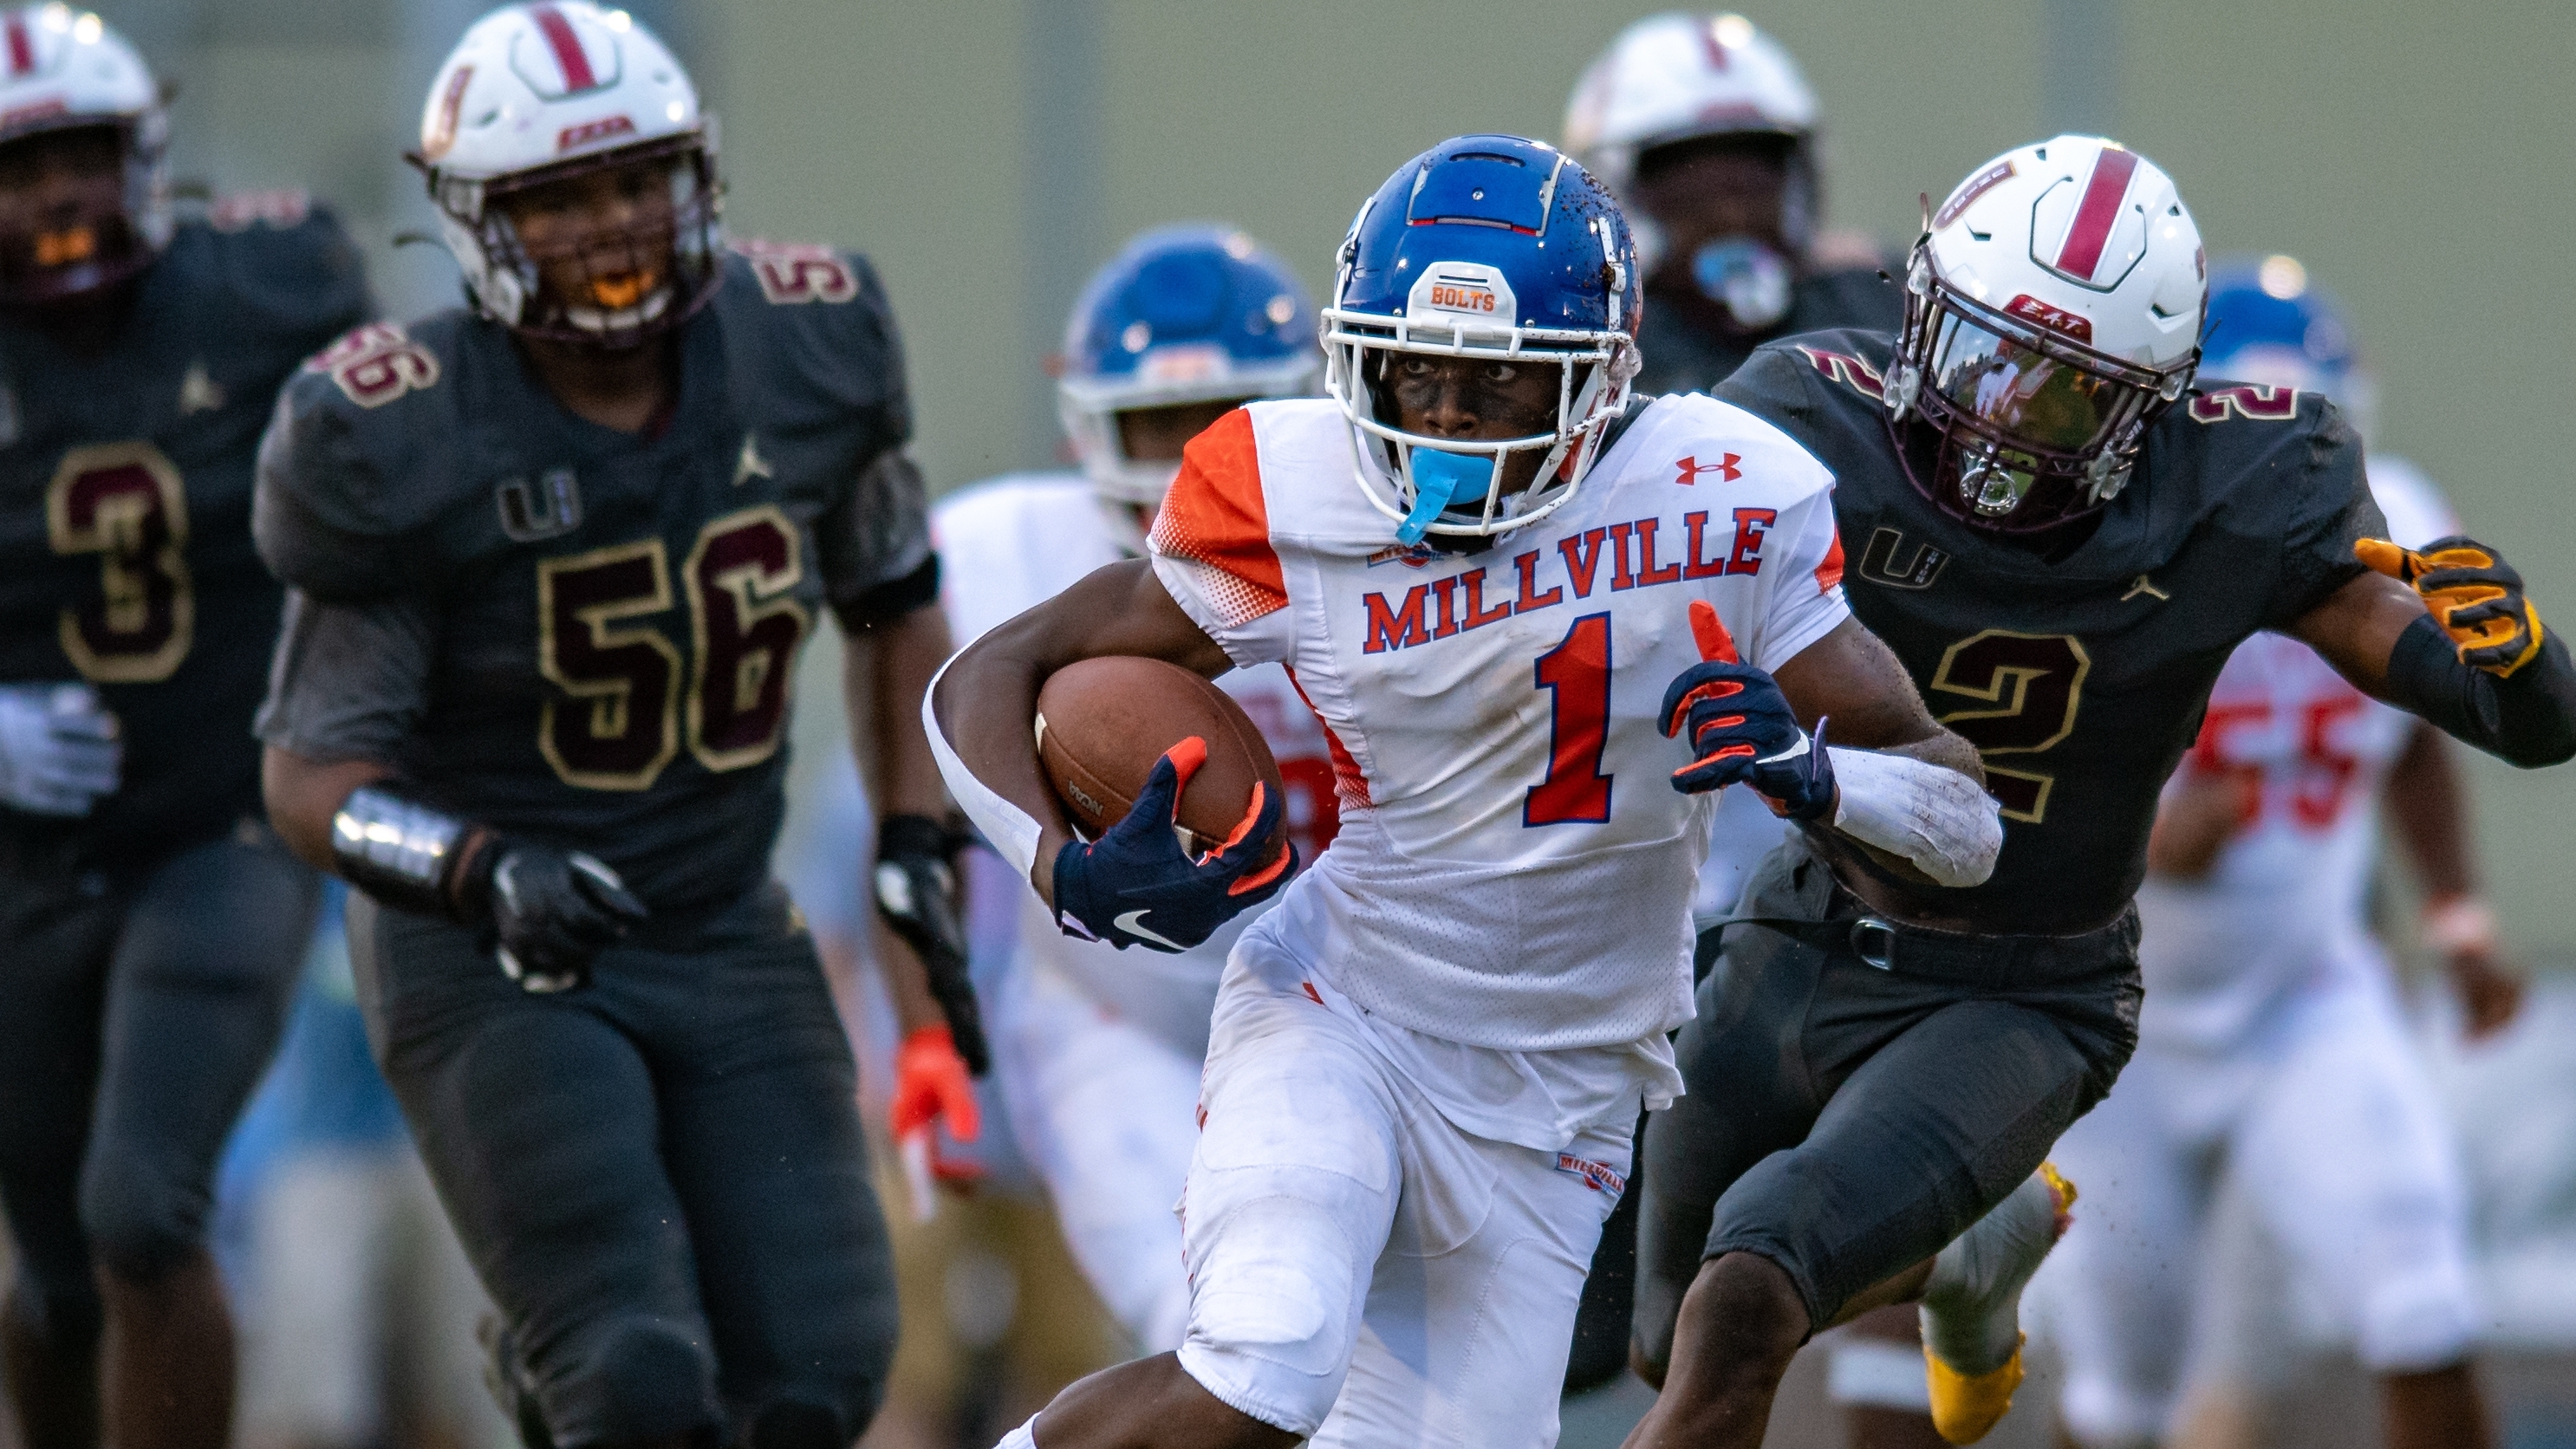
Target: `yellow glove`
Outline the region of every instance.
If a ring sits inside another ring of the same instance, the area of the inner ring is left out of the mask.
[[[2368,568],[2415,588],[2438,625],[2448,634],[2464,663],[2500,677],[2509,677],[2539,653],[2545,635],[2537,610],[2527,600],[2520,575],[2490,548],[2459,535],[2434,541],[2419,553],[2383,539],[2360,539],[2354,545],[2356,555]]]

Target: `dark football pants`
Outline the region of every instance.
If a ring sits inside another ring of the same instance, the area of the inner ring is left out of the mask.
[[[231,834],[184,848],[129,877],[80,867],[59,853],[0,843],[0,1195],[19,1260],[8,1312],[63,1353],[82,1354],[101,1323],[92,1263],[144,1284],[183,1262],[204,1240],[215,1160],[272,1053],[312,930],[319,883],[264,824],[245,820]]]
[[[2063,1130],[2105,1096],[2135,1045],[2140,986],[2135,913],[2086,935],[1968,937],[1910,931],[1896,940],[1892,970],[1870,965],[1848,943],[1824,950],[1748,924],[1732,926],[1676,1047],[1689,1095],[1649,1122],[1634,1331],[1652,1362],[1667,1363],[1679,1304],[1704,1261],[1735,1250],[1755,1253],[1785,1270],[1821,1329],[1857,1294],[1935,1253],[2034,1172]],[[1772,856],[1750,884],[1741,914],[1819,921],[1863,913],[1824,867],[1793,845]]]
[[[898,1324],[890,1247],[872,1186],[855,1098],[855,1068],[811,939],[778,887],[770,886],[708,920],[652,924],[596,960],[592,986],[555,996],[522,992],[465,928],[351,899],[350,928],[358,992],[371,1040],[458,1232],[503,1318],[505,1407],[567,1449],[677,1435],[777,1449],[842,1449],[868,1425],[882,1394]]]

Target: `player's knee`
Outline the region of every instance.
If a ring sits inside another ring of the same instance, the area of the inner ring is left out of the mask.
[[[713,1390],[714,1365],[704,1345],[674,1326],[660,1322],[629,1320],[601,1326],[563,1363],[533,1365],[546,1420],[562,1442],[613,1444],[705,1436],[719,1420]]]
[[[208,1201],[206,1189],[182,1181],[144,1153],[101,1145],[83,1172],[79,1204],[83,1230],[97,1265],[122,1282],[142,1286],[160,1281],[199,1251],[204,1243]]]
[[[766,1405],[754,1417],[743,1442],[747,1449],[847,1449],[873,1417],[876,1396],[873,1389],[858,1418],[845,1417],[845,1407],[797,1399],[781,1399]]]
[[[1339,1214],[1303,1197],[1271,1196],[1236,1202],[1214,1222],[1193,1221],[1193,1293],[1190,1329],[1180,1355],[1186,1371],[1216,1398],[1262,1422],[1306,1436],[1318,1429],[1337,1396],[1354,1348],[1363,1256]]]
[[[1737,1250],[1707,1261],[1684,1299],[1680,1317],[1701,1354],[1721,1363],[1777,1374],[1809,1335],[1811,1326],[1805,1303],[1785,1269],[1761,1255]]]

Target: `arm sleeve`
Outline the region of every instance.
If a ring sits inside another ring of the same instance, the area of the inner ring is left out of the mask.
[[[1769,602],[1750,662],[1773,672],[1851,617],[1842,586],[1844,561],[1829,490],[1822,490],[1784,513],[1771,530]]]
[[[297,589],[289,592],[272,663],[269,692],[255,719],[254,731],[265,743],[318,762],[363,759],[396,763],[425,710],[436,635],[433,606],[425,599],[403,598],[355,605],[323,603]]]
[[[816,548],[827,596],[845,628],[858,629],[895,618],[936,601],[939,575],[929,535],[929,509],[922,475],[906,449],[892,448],[877,455],[842,499],[815,521]]]
[[[2538,657],[2505,679],[2464,664],[2456,647],[2429,613],[2410,622],[2395,644],[2388,667],[2388,698],[2460,740],[2524,769],[2561,763],[2576,755],[2576,670],[2562,635],[2547,633]]]
[[[2365,474],[2362,444],[2338,413],[2319,401],[2314,417],[2300,420],[2301,435],[2285,441],[2305,455],[2291,459],[2299,467],[2289,493],[2288,517],[2282,522],[2281,567],[2263,618],[2263,628],[2283,630],[2365,570],[2352,548],[2358,538],[2388,536],[2388,525],[2371,494]],[[2279,426],[2250,421],[2226,425],[2249,429]],[[2267,476],[2254,482],[2259,489],[2275,486]]]
[[[1167,592],[1238,667],[1292,660],[1295,640],[1281,564],[1270,535],[1251,414],[1238,408],[1187,444],[1181,471],[1158,512],[1151,537],[1153,568]]]

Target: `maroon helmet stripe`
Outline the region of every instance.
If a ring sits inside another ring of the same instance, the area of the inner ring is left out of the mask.
[[[2090,281],[2099,263],[2138,160],[2133,152],[2106,147],[2099,154],[2074,220],[2056,261],[2057,271]]]
[[[538,5],[530,8],[530,16],[540,29],[563,73],[568,91],[577,92],[595,87],[596,79],[574,28],[554,5]]]
[[[20,13],[13,11],[7,15],[6,26],[9,72],[13,76],[32,72],[37,68],[31,36]]]

